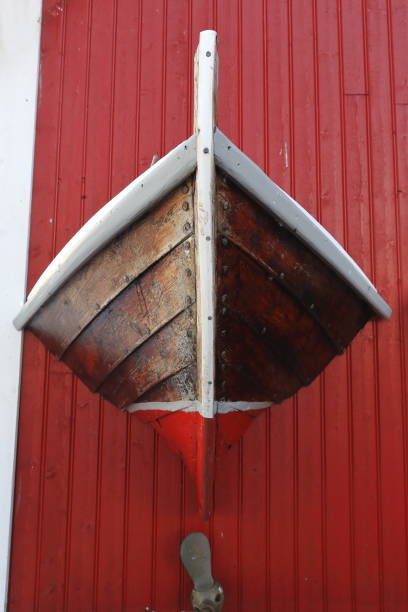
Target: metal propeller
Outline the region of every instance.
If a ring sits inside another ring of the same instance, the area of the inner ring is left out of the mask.
[[[209,542],[207,538],[203,533],[190,533],[183,541],[181,545],[180,552],[181,559],[194,584],[194,588],[192,592],[192,602],[195,612],[217,612],[223,609],[224,595],[221,585],[213,579],[211,569],[211,552]]]

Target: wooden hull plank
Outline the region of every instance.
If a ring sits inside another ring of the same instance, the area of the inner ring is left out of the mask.
[[[216,399],[220,401],[240,401],[247,402],[258,401],[279,402],[296,392],[302,384],[298,377],[288,368],[283,365],[278,354],[274,353],[269,345],[247,325],[240,319],[231,315],[223,321],[222,331],[226,331],[226,335],[221,335],[221,327],[217,325],[217,364]]]
[[[182,400],[194,400],[196,396],[197,368],[196,363],[187,366],[178,372],[166,379],[162,381],[138,398],[138,402],[170,402]]]
[[[105,381],[98,391],[119,408],[123,409],[130,404],[138,401],[139,397],[162,382],[188,366],[196,364],[196,313],[195,304],[193,304],[152,336],[122,362]],[[195,399],[188,395],[185,399]]]
[[[253,202],[236,186],[231,182],[218,177],[217,184],[218,203],[217,201],[219,231],[226,237],[238,245],[260,263],[278,283],[300,303],[321,326],[332,342],[338,353],[343,351],[358,331],[374,313],[370,309],[340,277],[336,276],[328,266],[293,234],[280,224],[259,205]]]
[[[239,351],[241,367],[251,364],[253,370],[253,355],[259,352],[260,344],[265,355],[273,355],[287,372],[291,372],[302,385],[309,384],[335,355],[331,344],[319,326],[304,308],[296,301],[249,256],[230,242],[224,246],[220,240],[219,253],[219,293],[226,297],[221,309],[221,315],[218,319],[219,325],[220,345],[230,346],[231,359],[234,351]],[[252,348],[246,357],[239,346],[242,342],[241,333],[249,335],[245,328],[250,328]],[[240,323],[235,332],[227,328],[227,323],[230,316]],[[228,400],[248,399],[245,397],[228,397]],[[274,384],[268,377],[264,380],[269,386]],[[253,397],[257,401],[273,398]]]
[[[180,243],[193,232],[192,180],[190,179],[161,202],[153,211],[117,237],[67,281],[51,299],[46,303],[29,323],[29,327],[59,359],[66,349],[91,321],[123,290],[136,278]]]
[[[333,274],[341,278],[348,286],[352,287],[355,294],[368,304],[373,315],[383,318],[389,318],[393,311],[376,290],[374,286],[352,258],[326,229],[297,202],[280,188],[251,160],[241,151],[217,128],[214,134],[216,165],[238,185],[270,215],[281,223],[308,248],[319,256],[330,268]]]
[[[131,284],[104,309],[85,329],[70,346],[63,356],[63,360],[85,383],[93,391],[97,390],[103,382],[124,359],[151,336],[195,301],[194,262],[194,241],[190,238],[177,247]]]

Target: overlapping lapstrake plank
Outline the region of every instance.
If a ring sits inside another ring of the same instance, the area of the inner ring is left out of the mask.
[[[151,337],[125,359],[104,382],[98,391],[119,408],[125,408],[134,402],[147,401],[143,394],[159,396],[159,401],[176,401],[184,399],[195,400],[196,360],[196,304],[192,304]],[[192,368],[194,373],[190,374]]]
[[[63,356],[63,360],[85,383],[91,390],[96,391],[113,371],[134,351],[179,314],[191,306],[195,299],[194,262],[194,240],[190,237],[152,266],[121,293],[94,319],[69,347]]]
[[[218,251],[217,266],[218,274],[217,361],[217,399],[279,402],[296,392],[298,388],[311,382],[336,354],[340,354],[374,312],[326,264],[260,206],[228,180],[217,177]]]
[[[193,232],[192,178],[167,196],[147,215],[116,238],[72,276],[38,312],[30,322],[28,326],[51,351],[60,358],[69,346],[93,319],[126,287],[159,259],[164,256]]]

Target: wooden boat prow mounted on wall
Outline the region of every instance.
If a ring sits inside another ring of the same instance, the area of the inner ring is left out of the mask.
[[[196,58],[195,132],[118,194],[81,228],[43,273],[14,322],[18,329],[29,328],[57,358],[65,362],[93,392],[97,392],[121,409],[136,413],[143,421],[148,422],[179,452],[197,483],[199,503],[205,516],[210,511],[215,458],[238,439],[258,412],[293,395],[299,388],[310,383],[336,355],[341,353],[371,317],[389,317],[392,311],[354,261],[314,218],[274,183],[215,126],[215,98],[217,75],[216,32],[202,31]]]

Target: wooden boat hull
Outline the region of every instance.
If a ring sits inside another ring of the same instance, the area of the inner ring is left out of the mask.
[[[359,268],[328,233],[215,128],[213,109],[204,119],[198,103],[198,134],[172,151],[103,208],[64,248],[34,288],[16,321],[17,328],[27,327],[87,385],[121,410],[127,410],[154,427],[182,457],[196,484],[203,515],[209,515],[216,462],[242,435],[259,411],[290,397],[302,387],[311,383],[335,356],[341,354],[370,317],[390,315],[391,311]],[[211,86],[200,95],[212,109],[215,63],[215,38],[211,32],[201,45],[199,54]]]
[[[27,327],[94,392],[98,392],[118,408],[133,411],[144,422],[153,426],[182,457],[190,473],[197,481],[200,504],[208,510],[215,462],[244,432],[263,406],[281,402],[312,381],[336,355],[341,353],[373,313],[364,301],[317,256],[224,175],[217,177],[216,282],[215,398],[221,407],[230,406],[232,411],[205,418],[195,407],[197,396],[197,324],[194,247],[194,177],[187,181],[160,202],[153,211],[116,238],[72,276],[37,313]]]

